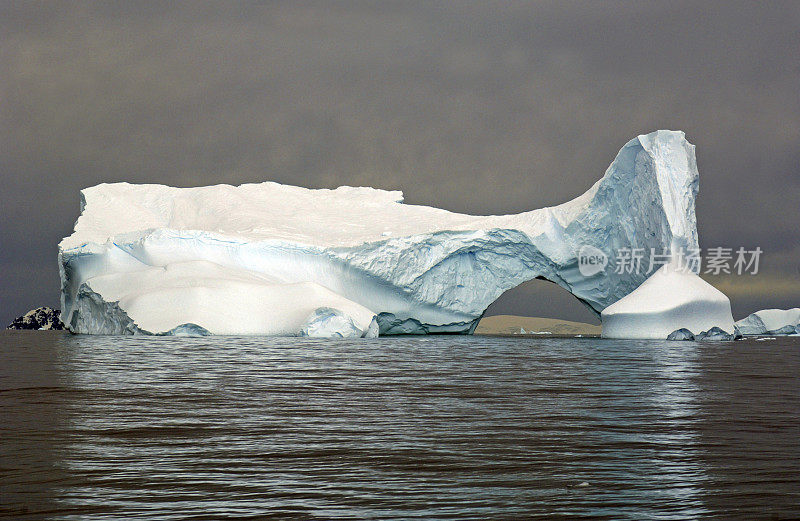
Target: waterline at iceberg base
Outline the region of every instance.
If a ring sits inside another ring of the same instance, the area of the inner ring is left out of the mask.
[[[62,321],[75,333],[104,334],[166,333],[197,330],[212,334],[371,336],[378,334],[472,333],[485,309],[505,291],[533,278],[550,280],[571,293],[597,314],[641,285],[647,275],[606,270],[584,277],[578,268],[578,251],[587,245],[609,253],[625,248],[665,251],[698,248],[695,209],[698,179],[694,148],[680,131],[658,131],[632,139],[623,147],[603,177],[584,194],[562,205],[506,216],[472,216],[430,207],[403,204],[402,192],[360,187],[315,190],[272,183],[181,188],[158,185],[102,184],[81,191],[81,213],[73,233],[59,244]]]

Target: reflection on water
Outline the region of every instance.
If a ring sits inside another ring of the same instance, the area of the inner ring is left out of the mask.
[[[0,514],[26,518],[89,519],[142,517],[152,519],[275,517],[370,519],[516,519],[533,517],[663,519],[720,517],[728,519],[789,518],[800,516],[800,469],[798,385],[799,339],[709,344],[573,339],[459,337],[424,337],[328,342],[309,339],[234,338],[82,337],[58,333],[7,332],[0,335]]]
[[[709,511],[704,507],[702,493],[704,484],[709,481],[700,460],[699,437],[695,424],[700,420],[702,413],[696,400],[702,392],[695,381],[701,372],[699,350],[703,348],[693,343],[679,348],[656,349],[652,351],[656,372],[654,392],[651,396],[662,417],[668,420],[673,427],[668,434],[661,436],[659,440],[669,457],[662,457],[660,474],[665,482],[669,482],[672,476],[692,476],[692,479],[669,483],[675,503],[683,504],[685,517],[700,518]]]

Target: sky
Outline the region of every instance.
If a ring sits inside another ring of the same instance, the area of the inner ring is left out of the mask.
[[[696,149],[700,179],[697,213],[701,247],[762,248],[759,274],[708,278],[731,298],[735,319],[762,308],[800,306],[800,2],[561,1],[551,2],[98,2],[0,2],[0,318],[5,324],[34,306],[59,304],[57,243],[70,233],[79,213],[79,189],[105,182],[162,183],[177,186],[274,181],[314,188],[359,185],[403,190],[406,202],[477,214],[514,213],[564,202],[584,192],[602,175],[618,151],[632,137],[658,129],[684,130]],[[536,280],[505,293],[488,312],[594,320],[566,290]]]

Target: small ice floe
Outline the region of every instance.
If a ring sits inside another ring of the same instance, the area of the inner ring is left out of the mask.
[[[590,483],[586,481],[585,481],[575,484],[567,485],[568,488],[582,488],[589,487]]]
[[[776,337],[765,337],[761,338],[756,338],[756,341],[763,341],[776,340]]]

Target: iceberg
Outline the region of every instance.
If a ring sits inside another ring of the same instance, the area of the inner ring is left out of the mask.
[[[736,324],[743,335],[784,335],[797,334],[800,330],[800,308],[793,308],[788,310],[774,309],[770,309],[758,311],[739,321]]]
[[[679,330],[684,329],[690,332],[710,332],[714,327],[726,332],[734,330],[734,323],[732,315],[730,301],[727,296],[676,261],[663,266],[635,290],[625,297],[603,310],[601,316],[603,338],[663,339],[677,335]]]
[[[62,321],[75,333],[104,334],[167,334],[171,331],[203,331],[213,334],[279,335],[319,334],[328,336],[373,335],[376,324],[380,334],[472,333],[486,308],[505,291],[533,278],[545,279],[560,285],[597,314],[638,287],[647,278],[644,273],[624,273],[597,263],[590,272],[580,268],[580,251],[609,256],[622,249],[670,251],[698,248],[695,212],[698,178],[694,148],[680,131],[658,131],[632,139],[622,148],[603,177],[584,194],[564,204],[513,215],[473,216],[430,207],[404,204],[402,192],[362,187],[310,189],[267,182],[254,184],[179,188],[160,185],[104,184],[81,190],[81,212],[72,234],[59,243]]]

